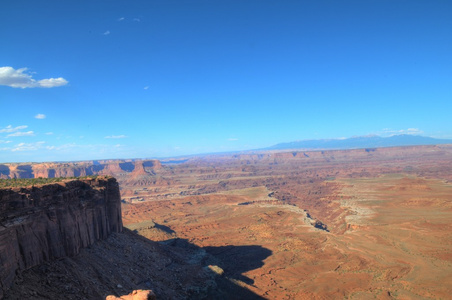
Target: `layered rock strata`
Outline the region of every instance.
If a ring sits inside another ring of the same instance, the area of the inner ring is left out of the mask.
[[[122,225],[119,186],[115,178],[109,177],[99,177],[95,179],[73,180],[39,186],[4,189],[0,189],[0,300],[3,296],[4,291],[10,287],[17,272],[57,258],[76,255],[84,247],[91,245],[96,241],[107,238],[111,232],[122,232]]]
[[[17,178],[47,178],[70,177],[98,175],[108,175],[117,177],[119,175],[131,174],[136,175],[141,173],[144,174],[150,173],[151,174],[163,168],[159,160],[106,160],[104,161],[65,162],[65,163],[52,162],[40,163],[12,163],[0,164],[0,179]]]

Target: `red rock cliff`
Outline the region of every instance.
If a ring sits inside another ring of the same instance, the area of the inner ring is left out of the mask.
[[[159,160],[139,160],[135,161],[127,160],[108,160],[106,161],[96,161],[74,162],[58,163],[54,162],[38,163],[12,163],[0,164],[0,179],[17,178],[36,178],[40,177],[45,178],[70,177],[74,177],[92,175],[108,175],[117,177],[118,176],[131,173],[138,168],[137,173],[140,169],[146,173],[153,174],[163,168]]]
[[[49,260],[78,254],[81,248],[88,246],[101,239],[105,239],[110,233],[122,231],[122,224],[119,188],[115,178],[99,177],[95,179],[75,180],[33,187],[0,189],[0,300],[3,296],[3,291],[9,288],[17,272],[40,264]]]

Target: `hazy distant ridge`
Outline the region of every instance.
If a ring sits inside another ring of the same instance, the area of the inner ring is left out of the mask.
[[[265,150],[273,150],[296,149],[343,149],[366,148],[388,147],[401,146],[427,145],[448,144],[452,144],[452,139],[439,139],[415,135],[396,135],[391,137],[369,136],[355,137],[344,139],[329,139],[307,140],[297,141],[285,143],[281,143],[262,149]]]

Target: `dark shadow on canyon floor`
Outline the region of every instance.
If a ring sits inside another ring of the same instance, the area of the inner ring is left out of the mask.
[[[145,238],[124,227],[124,232],[113,234],[105,240],[99,241],[89,247],[82,250],[79,255],[59,259],[24,271],[17,275],[13,286],[7,292],[4,299],[105,299],[106,295],[125,295],[136,289],[153,289],[158,299],[265,299],[243,286],[253,284],[253,280],[243,275],[244,272],[261,267],[264,259],[272,255],[271,251],[258,245],[247,246],[199,247],[183,239],[174,239],[161,242],[156,242]]]
[[[265,299],[246,288],[240,285],[254,285],[254,280],[243,275],[245,272],[262,267],[264,264],[263,260],[272,255],[272,251],[259,245],[253,245],[235,246],[231,245],[216,247],[199,247],[190,243],[184,239],[177,238],[161,242],[163,244],[178,250],[178,252],[190,250],[192,254],[185,254],[189,262],[201,264],[205,270],[212,274],[216,283],[216,288],[210,290],[207,299]]]
[[[161,224],[155,223],[155,228],[160,230],[169,234],[173,234],[176,232],[173,230],[169,227]]]
[[[203,249],[209,254],[220,260],[220,267],[224,270],[227,277],[236,279],[244,282],[250,285],[254,284],[255,281],[243,275],[245,272],[262,267],[264,265],[263,261],[272,254],[272,250],[260,246],[252,245],[250,246],[233,246],[211,247],[204,247]]]

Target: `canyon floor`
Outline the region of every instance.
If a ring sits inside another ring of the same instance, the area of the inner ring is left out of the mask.
[[[26,272],[19,277],[9,299],[36,298],[51,298],[65,290],[50,287],[64,286],[69,299],[95,299],[108,294],[124,295],[137,288],[152,289],[160,299],[451,299],[452,289],[452,145],[327,151],[264,152],[257,154],[214,155],[167,161],[161,164],[113,173],[121,188],[123,223],[127,230],[84,250],[80,256],[50,263]],[[35,282],[49,286],[39,290]]]
[[[205,158],[179,164],[169,164],[153,175],[122,182],[122,192],[126,201],[123,206],[123,220],[126,227],[151,240],[172,243],[180,239],[198,247],[216,258],[224,280],[266,299],[448,299],[452,293],[452,174],[452,147],[405,148],[319,152],[268,153],[264,155],[242,155]]]

